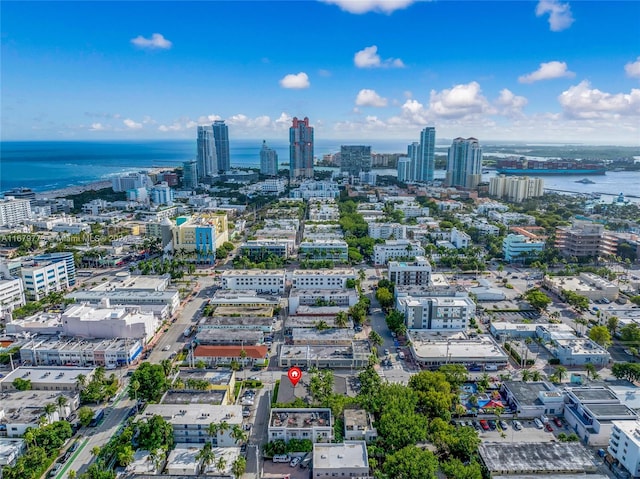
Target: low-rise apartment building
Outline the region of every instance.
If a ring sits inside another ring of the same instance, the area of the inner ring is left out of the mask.
[[[475,302],[465,294],[460,296],[404,297],[397,297],[398,311],[404,313],[407,329],[455,329],[464,330],[468,328],[471,318],[475,317],[476,307]]]
[[[425,250],[418,241],[402,240],[388,240],[383,244],[374,245],[374,263],[377,265],[385,265],[389,260],[398,259],[396,260],[405,259],[412,261],[418,256],[425,256]]]
[[[308,306],[340,306],[349,307],[355,305],[358,301],[358,292],[354,289],[301,289],[293,288],[290,293],[288,306],[289,310],[289,314],[296,314],[299,306],[303,305]]]
[[[399,223],[381,223],[373,222],[368,224],[368,234],[372,239],[407,239],[407,226]]]
[[[306,439],[310,440],[314,443],[329,443],[333,438],[333,420],[330,408],[273,408],[270,413],[268,427],[268,441],[281,440],[287,442],[292,439]]]
[[[354,280],[357,278],[356,271],[352,268],[344,268],[346,269],[300,270],[296,270],[292,272],[291,282],[293,288],[300,289],[329,289],[333,290],[340,289],[347,289],[347,280]]]
[[[254,290],[259,293],[283,294],[285,290],[285,270],[226,270],[221,274],[222,284],[222,288],[230,290]]]
[[[367,447],[365,441],[345,441],[340,444],[314,444],[313,451],[313,478],[339,477],[362,478],[369,478],[369,467]]]
[[[368,443],[374,440],[378,437],[377,431],[373,425],[373,420],[370,414],[365,409],[345,409],[343,414],[344,416],[344,438],[349,441],[358,440],[364,441]]]
[[[425,256],[417,256],[414,262],[407,262],[389,261],[388,268],[388,280],[392,282],[397,286],[402,285],[429,285],[431,281],[432,266]]]
[[[503,240],[503,253],[505,261],[511,262],[516,261],[522,261],[539,252],[543,251],[545,247],[545,242],[532,240],[523,235],[509,234]]]
[[[7,279],[0,279],[0,318],[4,317],[12,312],[14,309],[25,305],[25,294],[22,279],[18,278],[11,278]]]
[[[300,245],[299,252],[299,259],[316,260],[330,260],[336,262],[346,262],[348,259],[348,246],[345,240],[303,240]]]
[[[640,420],[632,421],[614,421],[612,423],[612,429],[608,444],[607,451],[621,465],[628,471],[631,476],[635,478],[640,477]]]

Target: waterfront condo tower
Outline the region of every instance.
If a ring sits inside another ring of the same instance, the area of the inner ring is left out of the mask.
[[[223,120],[216,120],[212,127],[215,140],[215,147],[217,154],[217,171],[220,173],[224,173],[230,170],[230,157],[229,140],[228,127]]]
[[[477,187],[481,180],[482,164],[482,152],[478,140],[474,138],[463,139],[459,137],[454,139],[451,146],[448,151],[447,171],[445,185],[449,187],[456,187],[473,189]]]
[[[361,172],[370,172],[372,165],[371,150],[371,146],[349,145],[341,145],[341,172],[347,172],[351,176],[358,177]]]
[[[210,126],[198,126],[197,133],[197,166],[198,180],[202,180],[211,176],[216,173],[216,158],[217,158],[213,132],[213,128]]]
[[[435,160],[435,144],[436,136],[434,127],[426,127],[421,131],[420,138],[420,146],[418,156],[419,157],[417,172],[416,181],[428,182],[434,180]]]
[[[309,125],[309,120],[306,116],[303,121],[294,116],[290,130],[290,179],[294,180],[301,178],[313,178],[314,170],[313,171],[314,149],[314,128]]]
[[[404,181],[414,181],[420,176],[417,172],[418,167],[419,163],[420,145],[418,142],[414,142],[409,144],[407,150],[407,156],[411,159],[410,166],[410,172]]]
[[[260,173],[263,175],[273,176],[277,176],[278,172],[278,156],[276,151],[272,149],[267,146],[266,141],[263,140],[263,144],[260,153]]]

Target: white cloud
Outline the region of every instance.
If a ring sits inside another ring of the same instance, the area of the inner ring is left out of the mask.
[[[136,130],[138,129],[142,129],[143,127],[142,123],[135,122],[134,120],[128,118],[122,121],[127,128]]]
[[[516,95],[506,88],[501,90],[499,98],[496,100],[495,104],[499,107],[501,115],[512,118],[518,118],[523,116],[522,108],[529,102],[525,97]]]
[[[222,120],[222,117],[218,115],[211,114],[209,115],[204,115],[199,117],[197,121],[200,125],[208,124],[212,123],[217,120]]]
[[[97,122],[96,123],[92,123],[90,128],[88,129],[91,131],[103,131],[108,129],[106,126],[101,123]]]
[[[574,21],[569,3],[561,3],[557,0],[540,0],[536,8],[536,15],[539,17],[549,13],[549,20],[550,30],[556,32],[564,30],[570,27]]]
[[[281,87],[289,89],[305,89],[310,87],[309,79],[307,73],[301,72],[297,74],[289,74],[282,78],[280,82]]]
[[[561,78],[571,78],[575,77],[575,73],[568,70],[566,62],[553,61],[545,63],[541,63],[539,69],[531,73],[519,77],[519,83],[531,83],[542,80]]]
[[[362,106],[383,107],[387,106],[388,102],[386,98],[379,96],[375,90],[369,89],[361,89],[358,94],[354,103],[358,106]]]
[[[275,124],[276,128],[281,127],[283,127],[288,128],[292,123],[292,119],[294,118],[290,115],[284,112],[282,112],[280,116],[280,117],[275,120]]]
[[[138,37],[131,39],[131,43],[140,48],[153,49],[170,49],[172,46],[172,42],[164,38],[163,34],[155,33],[149,38],[146,38],[140,35]]]
[[[636,60],[635,62],[630,62],[625,65],[625,69],[627,76],[634,78],[640,78],[640,55]]]
[[[338,5],[341,9],[350,13],[361,14],[371,12],[390,14],[396,10],[407,8],[417,0],[320,0],[325,3]]]
[[[467,84],[463,84],[457,85],[450,89],[445,89],[440,92],[432,90],[430,96],[430,112],[435,116],[441,118],[467,118],[474,115],[486,113],[490,114],[495,112],[486,98],[482,95],[480,85],[474,81]]]
[[[590,83],[585,80],[563,92],[558,98],[560,104],[566,116],[570,118],[583,119],[615,119],[624,116],[640,116],[640,89],[632,89],[630,93],[620,93],[614,94],[603,92],[597,89],[592,89]]]
[[[363,50],[357,52],[354,56],[354,64],[359,68],[402,68],[405,66],[401,59],[390,58],[383,61],[377,52],[378,47],[376,45],[372,45],[363,49]]]
[[[331,71],[324,69],[320,69],[319,71],[318,69],[318,74],[323,77],[330,77],[331,75]]]

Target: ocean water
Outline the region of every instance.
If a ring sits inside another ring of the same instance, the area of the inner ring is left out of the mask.
[[[175,167],[196,157],[196,140],[175,140],[171,141],[122,141],[100,142],[63,141],[59,142],[0,142],[0,192],[17,187],[28,187],[36,191],[50,190],[97,181],[126,172],[152,167]],[[239,140],[230,142],[231,167],[259,167],[259,153],[262,146],[262,140]],[[346,143],[338,140],[316,141],[314,154],[320,158],[325,154],[339,151],[340,145]],[[378,142],[374,148],[378,153],[406,151],[406,141]],[[277,151],[280,162],[289,162],[289,146],[287,141],[266,141],[269,146]]]
[[[52,190],[102,180],[126,172],[152,167],[179,167],[182,162],[196,158],[196,140],[156,141],[121,141],[99,142],[64,141],[48,142],[0,142],[0,192],[17,187],[28,187],[36,191]],[[545,188],[582,193],[599,193],[609,196],[620,194],[640,196],[640,172],[608,172],[603,176],[589,176],[595,184],[576,183],[582,176],[544,176]],[[380,153],[394,153],[405,152],[408,141],[364,141],[316,140],[315,156],[320,159],[324,154],[339,152],[341,144],[370,144],[373,151]],[[230,142],[231,167],[259,167],[259,154],[263,140],[237,140]],[[289,161],[289,146],[287,140],[267,140],[268,146],[276,150],[281,163]],[[487,181],[496,174],[495,170],[483,175],[483,180]],[[395,170],[378,170],[379,174],[396,175]],[[437,179],[444,178],[444,170],[434,172]]]

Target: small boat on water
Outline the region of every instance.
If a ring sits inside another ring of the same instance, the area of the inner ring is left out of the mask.
[[[577,183],[588,184],[595,184],[595,182],[587,178],[583,178],[583,179],[574,181]]]

